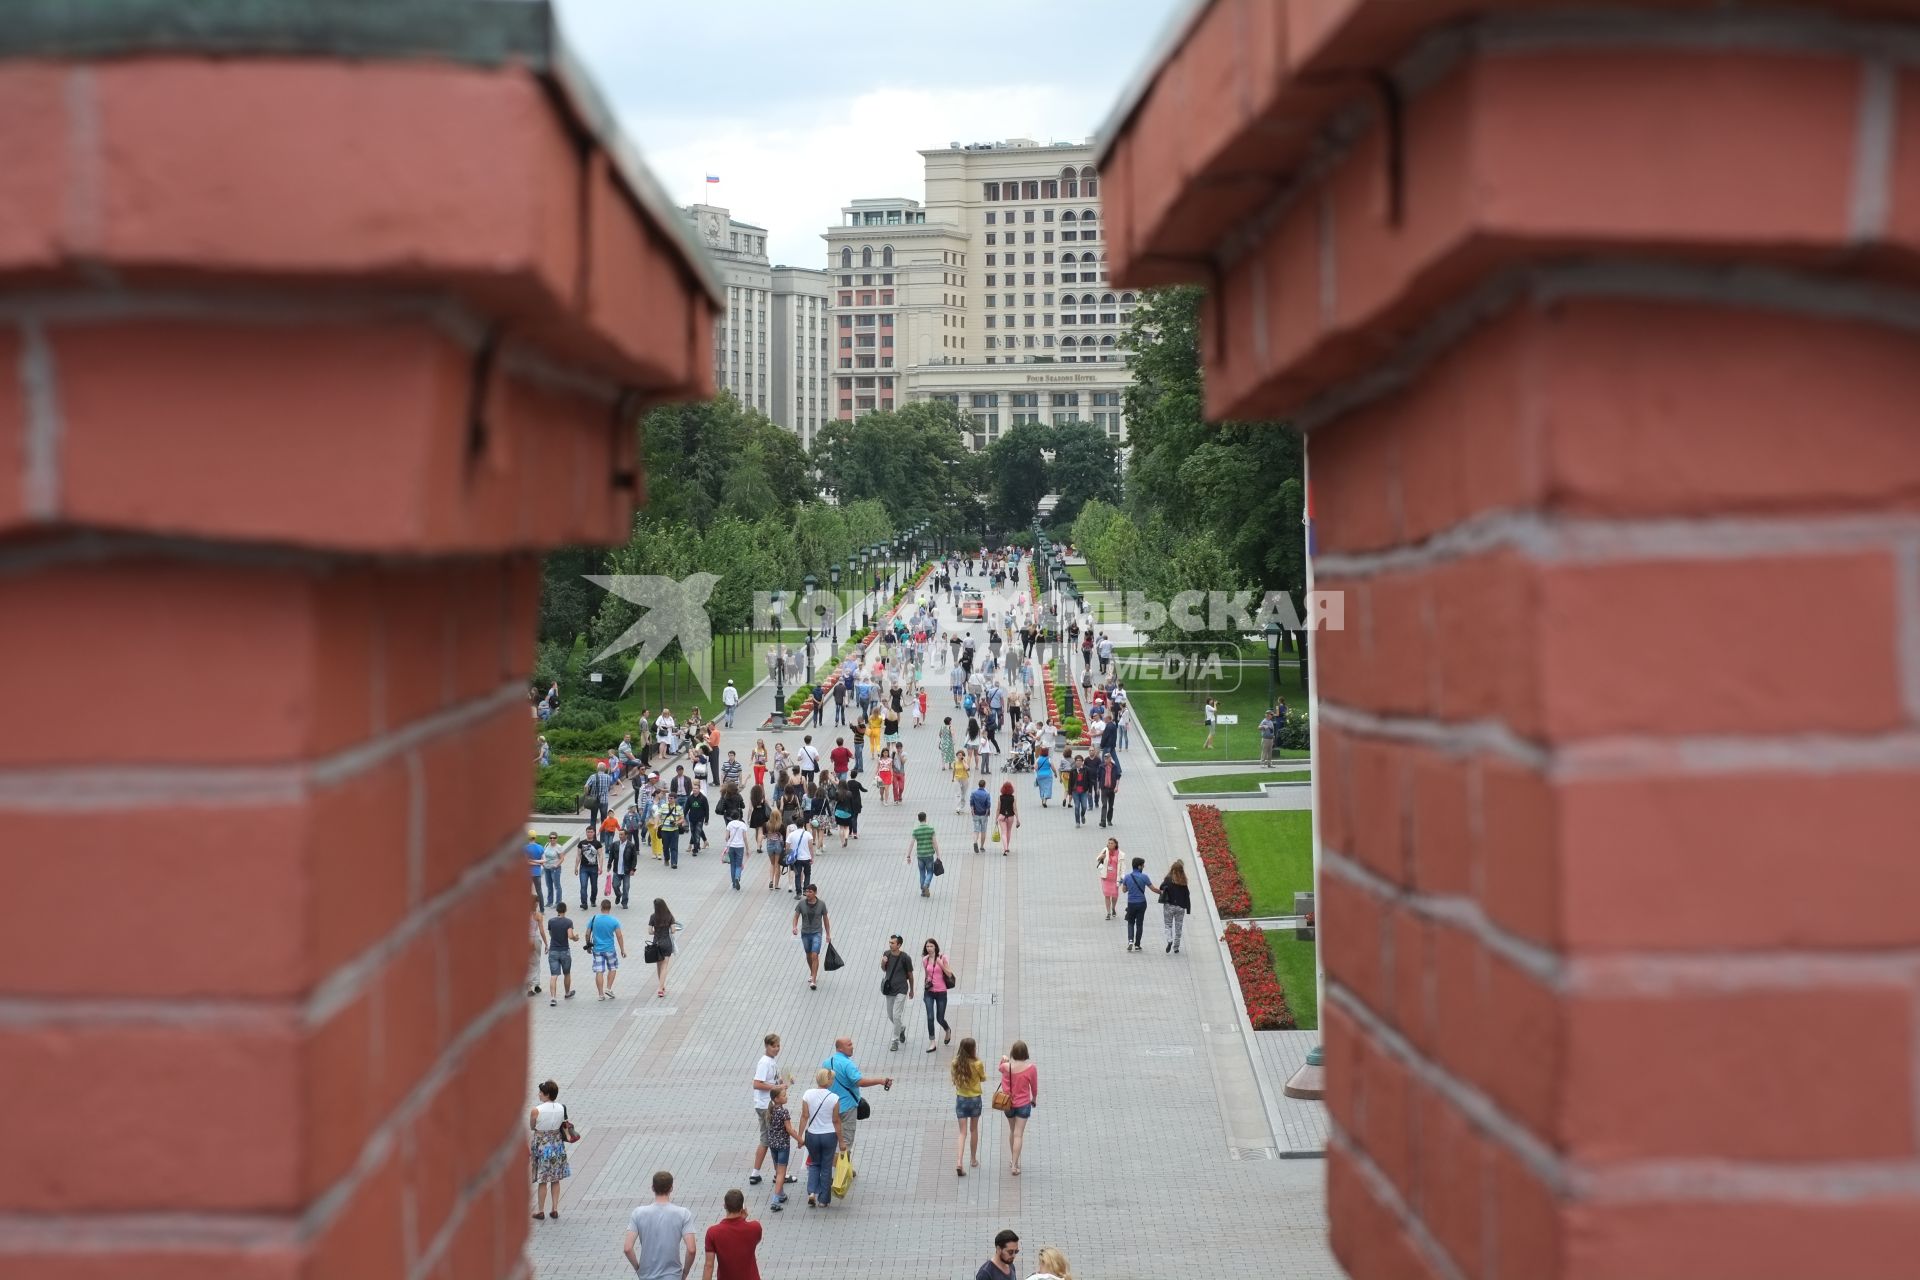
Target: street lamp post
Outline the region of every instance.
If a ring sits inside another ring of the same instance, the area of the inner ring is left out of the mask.
[[[840,562],[836,562],[829,567],[829,574],[833,597],[833,608],[830,620],[831,632],[831,644],[837,649],[838,640],[837,627],[837,618],[841,603],[839,592],[842,569]]]
[[[818,580],[814,574],[808,572],[803,579],[803,585],[806,611],[806,677],[809,689],[814,681],[814,664],[813,643],[816,635],[815,618],[815,603],[814,599]]]
[[[1280,640],[1281,628],[1276,620],[1269,620],[1264,630],[1269,656],[1267,707],[1270,711],[1276,704],[1277,678],[1277,657]]]
[[[782,592],[775,588],[770,594],[770,619],[776,635],[775,651],[776,713],[784,725],[785,707],[783,633],[781,614]]]

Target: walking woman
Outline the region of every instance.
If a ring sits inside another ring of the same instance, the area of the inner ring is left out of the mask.
[[[976,1041],[971,1037],[963,1037],[950,1067],[950,1079],[955,1090],[959,1135],[956,1153],[956,1176],[965,1177],[963,1162],[968,1160],[970,1147],[970,1166],[978,1168],[979,1123],[982,1112],[982,1094],[986,1068],[977,1054]]]
[[[954,812],[958,815],[965,808],[970,791],[970,775],[967,755],[964,751],[957,754],[951,763],[951,774],[956,786],[956,806]]]
[[[869,712],[867,720],[868,748],[868,756],[877,756],[881,748],[884,728],[884,716],[878,707]]]
[[[938,735],[938,745],[943,767],[951,772],[954,761],[955,744],[951,717],[945,717]]]
[[[829,1087],[835,1076],[830,1069],[822,1068],[816,1072],[816,1086],[802,1095],[800,1125],[808,1155],[807,1178],[809,1207],[823,1207],[831,1203],[833,1167],[836,1154],[843,1146],[838,1096]]]
[[[1119,887],[1120,869],[1124,861],[1117,839],[1110,837],[1096,861],[1106,907],[1106,919],[1111,920],[1116,916]]]
[[[928,938],[923,945],[923,1003],[925,1008],[929,1041],[924,1052],[933,1053],[938,1048],[933,1037],[936,1023],[945,1033],[945,1043],[951,1043],[951,1030],[945,1015],[953,975],[947,959],[942,953],[936,939]]]
[[[756,789],[764,785],[769,757],[764,739],[757,739],[751,754],[750,759],[753,775],[753,782]]]
[[[859,840],[859,825],[866,789],[857,777],[851,777],[842,785],[839,806],[844,808],[850,813],[847,828],[843,835],[843,846],[848,832],[854,841]]]
[[[772,846],[774,833],[771,827],[772,812],[767,802],[764,787],[756,783],[749,791],[748,824],[770,861],[768,889],[775,889],[785,842],[777,855]]]
[[[673,933],[678,927],[670,910],[663,898],[655,898],[653,905],[653,910],[647,922],[652,939],[647,949],[653,953],[651,958],[656,965],[658,987],[656,997],[664,997],[666,993],[665,981],[670,959],[674,953]]]
[[[1018,1177],[1026,1127],[1037,1099],[1037,1066],[1030,1061],[1028,1048],[1024,1040],[1016,1040],[1011,1046],[1008,1057],[1002,1059],[999,1066],[1001,1090],[1007,1095],[1011,1160],[1009,1173]]]
[[[892,787],[894,762],[891,745],[883,748],[877,760],[876,767],[877,792],[881,805],[888,803]]]
[[[1007,856],[1012,850],[1014,830],[1021,824],[1017,812],[1014,784],[1010,780],[1002,783],[997,804],[996,819],[1003,850],[1003,856]]]
[[[1182,860],[1175,860],[1159,887],[1166,938],[1166,951],[1175,955],[1180,952],[1184,921],[1191,908],[1190,889]]]
[[[1048,807],[1055,783],[1055,775],[1053,762],[1047,750],[1043,748],[1036,755],[1034,770],[1035,785],[1044,807]]]
[[[534,1219],[559,1218],[561,1182],[572,1175],[567,1155],[568,1134],[571,1130],[565,1107],[558,1102],[559,1085],[550,1079],[537,1087],[541,1100],[530,1112],[530,1140],[531,1174],[536,1196]]]

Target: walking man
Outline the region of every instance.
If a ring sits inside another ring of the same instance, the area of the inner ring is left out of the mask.
[[[547,951],[549,974],[550,1007],[557,1006],[559,997],[558,990],[564,979],[565,998],[572,998],[574,994],[571,981],[571,953],[570,940],[577,940],[581,936],[573,929],[573,923],[567,915],[566,903],[562,900],[554,904],[555,915],[546,922],[549,940]]]
[[[893,1077],[864,1077],[852,1056],[854,1044],[852,1037],[844,1036],[835,1041],[835,1052],[822,1062],[822,1066],[834,1073],[830,1087],[840,1101],[839,1107],[844,1149],[851,1155],[855,1139],[861,1088],[877,1084],[890,1091]]]
[[[935,863],[939,855],[935,831],[928,822],[926,812],[922,811],[917,814],[918,823],[911,832],[908,859],[918,864],[921,897],[930,897],[930,887],[935,877]]]
[[[847,692],[847,681],[844,677],[834,683],[831,696],[833,702],[836,727],[844,726],[846,722],[845,708]]]
[[[1144,871],[1145,861],[1143,857],[1134,857],[1131,862],[1131,871],[1120,881],[1127,894],[1127,904],[1125,914],[1125,924],[1128,940],[1127,949],[1132,952],[1140,952],[1147,904],[1146,893],[1150,890],[1159,891]]]
[[[887,1016],[895,1031],[889,1049],[897,1052],[907,1035],[902,1011],[913,998],[913,960],[904,952],[902,935],[895,934],[890,937],[889,944],[881,959],[883,974],[882,992],[887,1001]]]
[[[733,680],[729,678],[726,682],[721,695],[723,706],[723,723],[728,728],[734,727],[734,716],[740,696]]]
[[[609,800],[613,786],[613,780],[604,761],[596,763],[596,772],[587,779],[582,793],[589,812],[589,830],[597,830],[601,822],[607,815],[609,808]]]
[[[623,932],[618,919],[611,914],[612,899],[603,899],[600,904],[600,911],[588,921],[588,939],[593,958],[593,969],[596,985],[597,999],[615,999],[613,988],[620,961],[626,956]]]
[[[746,1213],[744,1194],[738,1189],[728,1189],[723,1198],[727,1216],[707,1230],[705,1241],[706,1254],[702,1280],[717,1280],[724,1280],[759,1280],[756,1252],[762,1237],[762,1224],[750,1219]]]
[[[812,735],[803,736],[803,743],[797,754],[797,763],[806,786],[810,789],[815,785],[820,764],[820,754],[813,744]]]
[[[763,1054],[756,1065],[752,1081],[754,1110],[756,1126],[756,1144],[749,1184],[758,1186],[762,1180],[762,1169],[768,1149],[765,1143],[765,1120],[773,1093],[785,1083],[777,1061],[781,1046],[779,1034],[769,1032],[763,1038]],[[798,1179],[789,1173],[785,1181],[790,1184]]]
[[[690,1274],[698,1252],[691,1211],[672,1203],[673,1174],[660,1170],[652,1176],[653,1203],[636,1207],[631,1216],[622,1252],[640,1280],[683,1280]]]
[[[825,947],[831,943],[831,930],[830,919],[826,905],[819,897],[817,888],[809,882],[795,909],[792,932],[801,939],[809,971],[809,988],[816,990],[822,954]]]
[[[1107,755],[1102,758],[1100,764],[1100,827],[1105,828],[1112,824],[1114,803],[1122,770],[1116,755]]]
[[[973,831],[973,853],[984,853],[993,801],[983,777],[976,780],[976,784],[968,799]]]

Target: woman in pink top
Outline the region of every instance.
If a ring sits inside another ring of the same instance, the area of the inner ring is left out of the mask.
[[[951,1043],[951,1030],[945,1016],[948,1000],[948,992],[952,985],[952,973],[948,960],[942,953],[936,939],[928,938],[923,945],[923,1003],[925,1007],[929,1041],[925,1051],[930,1054],[936,1051],[934,1036],[936,1022],[945,1032],[945,1043]]]
[[[1025,1129],[1037,1099],[1037,1066],[1030,1061],[1027,1046],[1023,1040],[1016,1040],[1012,1045],[1008,1056],[999,1062],[1000,1088],[1008,1095],[1009,1103],[1007,1110],[1011,1155],[1010,1174],[1019,1176]]]
[[[1096,861],[1102,884],[1106,907],[1106,920],[1115,918],[1118,893],[1118,880],[1121,866],[1125,860],[1119,848],[1117,839],[1110,837]]]

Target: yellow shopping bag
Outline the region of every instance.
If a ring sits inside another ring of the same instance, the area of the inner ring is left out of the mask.
[[[849,1152],[841,1151],[836,1156],[831,1187],[833,1196],[844,1198],[849,1192],[855,1173]]]

